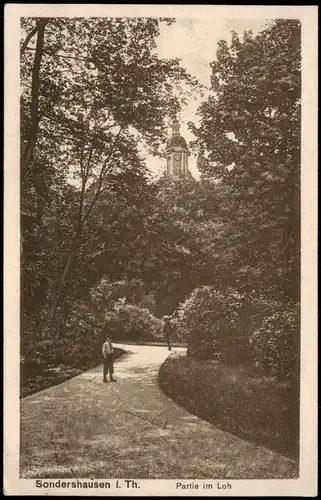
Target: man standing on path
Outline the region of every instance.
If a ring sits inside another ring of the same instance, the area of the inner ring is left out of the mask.
[[[104,358],[103,373],[103,381],[108,384],[107,376],[109,372],[110,375],[110,380],[111,382],[115,382],[117,381],[113,378],[114,368],[114,349],[112,343],[111,338],[109,334],[106,335],[106,340],[102,347],[102,353]]]
[[[172,327],[170,321],[170,317],[168,316],[164,316],[165,323],[164,324],[163,332],[167,343],[168,349],[170,352],[171,350],[171,343],[172,331]]]

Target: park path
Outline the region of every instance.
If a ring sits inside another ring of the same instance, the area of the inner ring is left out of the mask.
[[[220,430],[187,412],[162,393],[158,387],[157,376],[159,368],[170,352],[164,347],[148,346],[124,346],[116,345],[132,352],[120,358],[115,365],[116,383],[103,384],[101,366],[85,372],[61,384],[28,396],[21,400],[20,476],[26,478],[151,478],[156,479],[213,478],[217,479],[230,478],[277,478],[296,477],[296,463],[263,447],[252,444]]]

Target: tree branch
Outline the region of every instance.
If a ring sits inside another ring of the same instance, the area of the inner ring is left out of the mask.
[[[27,36],[21,47],[20,52],[20,56],[22,57],[25,51],[28,50],[36,50],[27,48],[27,46],[32,37],[37,33],[39,29],[39,25],[36,25],[36,26]]]
[[[83,224],[82,216],[83,212],[84,198],[86,187],[87,182],[89,174],[91,161],[94,148],[94,145],[92,141],[88,157],[87,166],[84,171],[83,167],[82,170],[82,182],[80,198],[78,215],[77,222],[78,228],[81,228]]]
[[[118,141],[123,128],[121,127],[116,137],[113,145],[112,146],[111,150],[104,163],[101,169],[98,180],[98,185],[97,190],[88,209],[83,218],[83,224],[85,221],[90,215],[96,203],[96,202],[102,191],[101,189],[103,180],[103,176],[105,172],[107,169],[108,163],[113,155],[116,144]]]
[[[91,60],[84,58],[72,56],[69,56],[61,54],[49,54],[48,52],[44,52],[44,55],[49,55],[49,56],[67,59],[69,59],[83,61],[87,62],[91,62]],[[29,47],[25,46],[24,49],[24,51],[35,51],[36,49],[32,47]],[[37,29],[36,32],[38,29],[37,27]]]
[[[289,244],[295,230],[295,226],[291,232],[290,236],[289,236],[287,241],[283,249],[281,249],[281,252],[284,254]],[[283,241],[283,238],[282,239]]]

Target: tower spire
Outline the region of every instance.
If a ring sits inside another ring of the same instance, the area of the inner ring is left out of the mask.
[[[180,125],[176,116],[172,123],[172,135],[168,140],[166,146],[167,168],[167,172],[171,177],[176,178],[185,178],[190,176],[190,173],[188,169],[188,159],[189,153],[187,145],[185,140],[180,134]]]
[[[180,131],[180,125],[178,120],[176,116],[172,123],[172,134],[175,135],[179,135]]]

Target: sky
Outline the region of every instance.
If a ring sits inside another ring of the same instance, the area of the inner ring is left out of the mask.
[[[214,18],[212,17],[207,19],[201,18],[178,18],[175,23],[170,26],[161,23],[160,35],[157,40],[157,52],[160,57],[169,58],[179,58],[183,67],[209,89],[210,83],[210,68],[209,64],[215,59],[218,42],[223,39],[229,42],[231,39],[231,30],[237,31],[240,35],[246,30],[252,29],[254,34],[263,29],[267,21],[266,19],[230,19]],[[186,107],[181,114],[181,134],[188,142],[195,139],[192,133],[188,130],[187,125],[188,121],[197,122],[196,112],[199,105],[205,98],[200,97],[189,101]],[[161,173],[163,168],[165,168],[165,160],[148,155],[147,160],[148,168],[155,174]],[[194,177],[198,179],[199,175],[196,166],[196,158],[191,155],[189,158],[189,169]],[[170,128],[167,133],[170,135]]]

